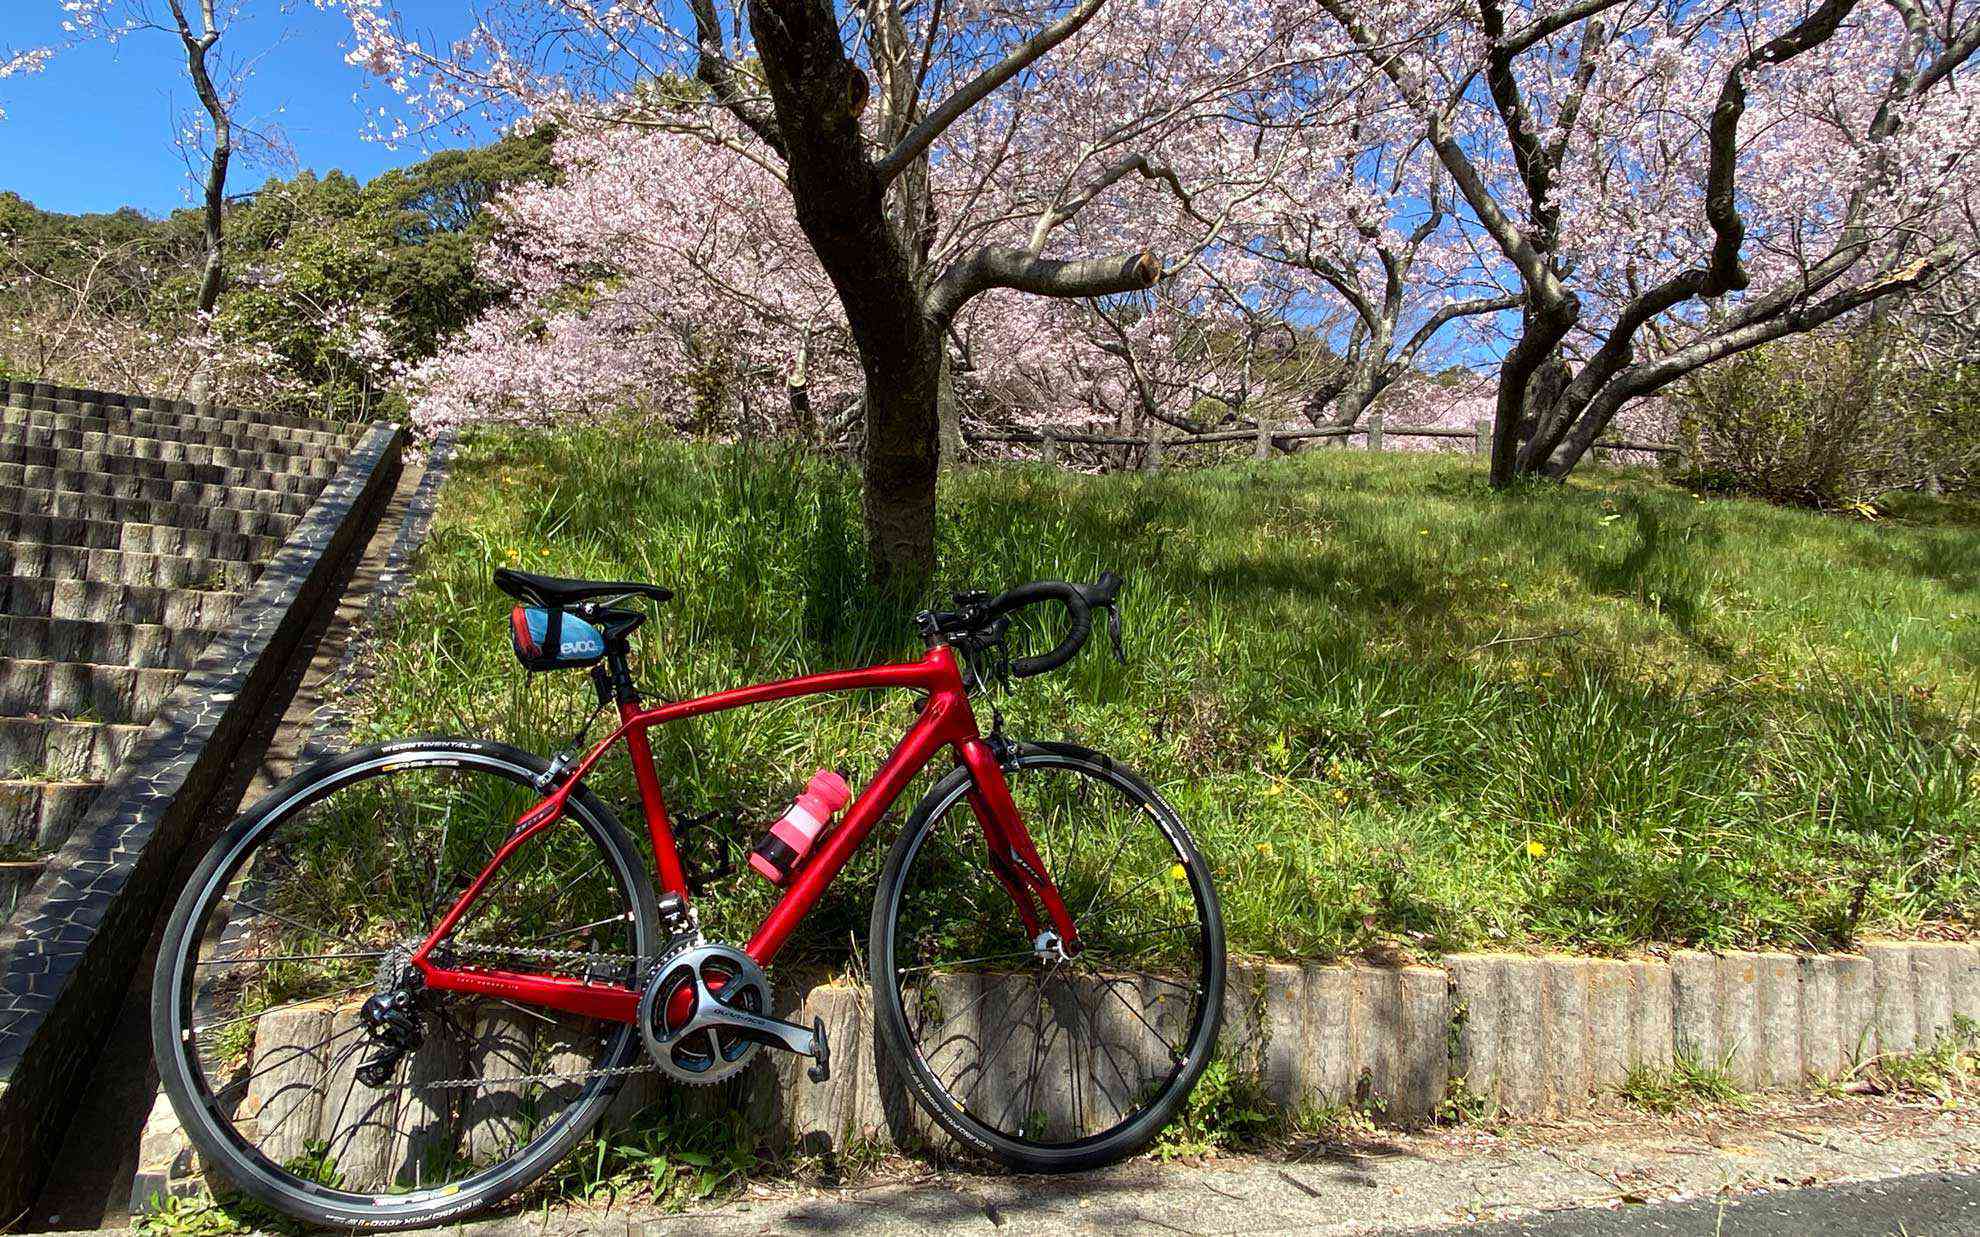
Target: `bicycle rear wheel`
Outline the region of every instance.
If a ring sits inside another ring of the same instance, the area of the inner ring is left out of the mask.
[[[924,797],[893,847],[874,904],[870,949],[879,1024],[922,1106],[963,1145],[1029,1171],[1068,1171],[1115,1162],[1143,1148],[1180,1109],[1213,1053],[1225,986],[1221,913],[1207,867],[1174,810],[1151,787],[1104,755],[1068,744],[1020,744],[1005,773],[1020,813],[1082,939],[1082,952],[1069,959],[1031,940],[1009,894],[989,868],[983,831],[968,799],[973,780],[959,767]]]
[[[163,1084],[186,1131],[208,1162],[259,1202],[320,1226],[383,1229],[432,1224],[488,1205],[528,1184],[562,1157],[601,1115],[639,1049],[635,1028],[467,994],[421,990],[406,958],[540,796],[532,782],[549,767],[537,757],[497,743],[415,739],[363,749],[299,773],[253,807],[220,838],[178,900],[161,949],[153,986],[153,1045]],[[454,963],[569,975],[633,987],[640,959],[658,953],[657,915],[638,855],[607,808],[579,787],[563,821],[542,831],[512,855],[440,948]],[[411,1047],[368,1081],[358,1075],[379,1049],[360,1011],[370,996],[407,990]]]

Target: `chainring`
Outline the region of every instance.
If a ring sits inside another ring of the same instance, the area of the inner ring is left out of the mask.
[[[653,965],[643,985],[636,1018],[648,1057],[659,1070],[678,1081],[692,1085],[713,1085],[737,1074],[753,1061],[763,1044],[719,1027],[707,1014],[712,1006],[729,1006],[767,1017],[771,1008],[770,982],[750,956],[731,946],[685,940]]]

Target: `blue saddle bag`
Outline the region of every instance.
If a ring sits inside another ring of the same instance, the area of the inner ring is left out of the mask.
[[[523,666],[532,671],[539,671],[588,667],[600,661],[606,652],[605,639],[597,628],[585,620],[562,610],[518,605],[512,609],[512,642],[516,656]]]

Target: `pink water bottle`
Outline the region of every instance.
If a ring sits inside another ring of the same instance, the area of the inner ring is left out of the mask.
[[[818,837],[852,796],[843,778],[834,772],[820,769],[782,818],[775,823],[752,851],[749,862],[758,873],[775,885],[784,885]]]

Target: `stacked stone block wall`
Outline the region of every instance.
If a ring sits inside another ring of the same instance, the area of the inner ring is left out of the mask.
[[[165,899],[184,844],[252,719],[269,694],[330,576],[395,477],[403,435],[396,426],[358,427],[139,396],[9,381],[0,402],[0,914],[0,1214],[18,1214],[49,1170],[71,1106]]]

